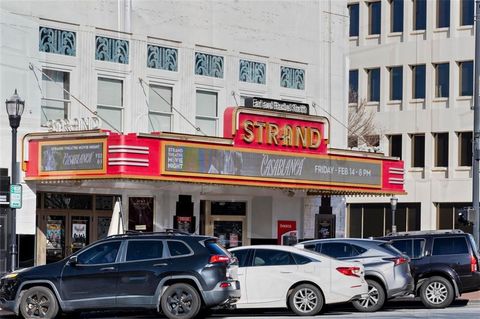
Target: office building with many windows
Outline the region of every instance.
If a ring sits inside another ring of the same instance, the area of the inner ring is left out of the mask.
[[[371,112],[375,113],[375,135],[379,136],[380,148],[385,154],[401,158],[405,163],[406,176],[405,189],[408,194],[400,197],[395,221],[398,231],[459,228],[472,232],[472,227],[458,222],[458,211],[471,205],[472,195],[472,144],[473,110],[474,8],[474,0],[385,0],[379,1],[349,0],[347,6],[350,14],[349,105],[350,111],[362,104]],[[389,198],[348,197],[347,234],[353,237],[381,236],[391,231],[392,222]],[[355,137],[349,137],[349,147],[355,147],[359,144]]]

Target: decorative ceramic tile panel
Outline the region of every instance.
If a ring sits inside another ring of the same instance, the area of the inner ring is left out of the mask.
[[[246,60],[241,59],[239,65],[239,81],[246,82],[258,84],[266,84],[266,64],[258,62]]]
[[[303,90],[305,89],[305,70],[282,66],[281,65],[280,83],[281,87],[296,89]]]
[[[116,39],[105,37],[100,36],[96,36],[96,47],[95,56],[96,60],[112,62],[124,64],[129,64],[129,42],[126,40]]]
[[[160,69],[170,71],[178,71],[178,50],[173,48],[168,48],[159,46],[151,45],[147,45],[147,66],[150,68]]]
[[[224,57],[220,56],[213,55],[197,52],[195,54],[195,74],[200,75],[218,78],[223,78],[224,62]]]
[[[39,50],[43,52],[66,55],[69,56],[76,56],[76,34],[75,32],[56,29],[45,27],[39,27]]]

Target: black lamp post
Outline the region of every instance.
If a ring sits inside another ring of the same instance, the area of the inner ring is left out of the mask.
[[[397,206],[398,199],[396,196],[392,196],[390,200],[391,207],[392,221],[392,232],[394,235],[397,231],[397,229],[395,219],[395,214]]]
[[[12,174],[11,183],[12,185],[17,184],[18,169],[16,164],[17,146],[17,128],[19,127],[22,115],[24,110],[25,102],[20,97],[17,93],[16,88],[14,94],[11,98],[6,100],[6,110],[9,117],[10,125],[12,129],[12,154],[11,158],[12,162],[11,167],[11,176]],[[17,259],[18,251],[17,253],[16,232],[16,211],[15,207],[10,209],[11,214],[10,219],[10,232],[11,230],[10,239],[11,243],[10,245],[10,249],[11,267],[10,271],[14,271],[17,267]]]

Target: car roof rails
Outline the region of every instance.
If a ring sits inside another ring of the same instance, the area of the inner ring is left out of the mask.
[[[464,231],[463,231],[459,229],[451,229],[449,230],[434,230],[414,231],[400,232],[387,234],[385,237],[393,237],[398,236],[396,237],[405,236],[424,235],[428,235],[449,234],[464,234]]]
[[[181,230],[175,229],[165,229],[164,231],[156,232],[144,232],[133,230],[126,230],[124,234],[121,234],[111,235],[106,238],[110,238],[123,237],[127,236],[136,235],[140,236],[143,235],[147,236],[152,235],[179,235],[190,236],[194,235]]]

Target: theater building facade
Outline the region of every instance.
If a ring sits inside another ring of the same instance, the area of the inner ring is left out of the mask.
[[[225,247],[233,247],[243,245],[269,243],[291,244],[301,239],[338,237],[346,234],[345,210],[335,208],[343,207],[342,198],[351,195],[389,196],[393,194],[403,194],[403,161],[378,154],[330,148],[330,124],[326,118],[309,115],[307,104],[251,99],[249,107],[227,107],[223,115],[223,137],[215,137],[163,132],[119,134],[104,130],[51,133],[30,133],[23,138],[23,166],[26,184],[37,192],[35,262],[41,264],[56,261],[94,241],[105,237],[109,226],[114,202],[120,198],[125,228],[131,231],[159,231],[174,228],[189,232],[216,236]]]

